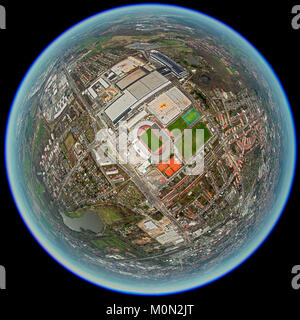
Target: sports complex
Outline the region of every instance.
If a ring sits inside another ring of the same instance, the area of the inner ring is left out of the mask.
[[[149,125],[142,125],[138,130],[138,137],[143,144],[147,147],[150,152],[156,154],[160,154],[162,149],[163,144],[162,138],[159,133],[156,129]]]
[[[171,135],[174,139],[174,143],[177,149],[183,157],[187,160],[193,156],[203,145],[210,137],[211,135],[204,123],[199,121],[200,115],[198,111],[194,107],[189,110],[183,115],[177,119],[167,127]],[[186,129],[191,129],[190,132],[183,131]],[[197,129],[202,129],[201,131],[197,131]]]

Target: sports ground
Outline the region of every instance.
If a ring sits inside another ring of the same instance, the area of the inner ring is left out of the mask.
[[[175,129],[180,129],[176,131],[174,131],[174,136],[176,136],[185,129],[189,127],[197,121],[200,116],[200,114],[193,108],[190,110],[185,114],[170,125],[168,126],[168,130],[171,131]]]
[[[201,122],[197,122],[194,126],[193,124],[200,118],[200,114],[193,108],[186,113],[186,114],[179,118],[168,127],[168,130],[171,131],[175,138],[181,133],[183,133],[184,129],[191,128],[192,132],[191,139],[187,139],[187,134],[185,138],[185,134],[175,142],[177,148],[183,156],[187,159],[194,155],[199,148],[201,148],[203,144],[209,139],[211,135],[207,128],[205,124]],[[203,133],[200,134],[197,140],[196,129],[203,129]],[[180,129],[176,131],[172,131],[176,129]],[[187,150],[191,150],[188,153]]]
[[[145,145],[153,152],[156,152],[163,144],[162,140],[158,137],[158,135],[151,129],[153,128],[147,128],[140,136],[140,138]]]
[[[200,116],[200,114],[193,108],[185,114],[182,118],[186,121],[189,126],[193,124]]]

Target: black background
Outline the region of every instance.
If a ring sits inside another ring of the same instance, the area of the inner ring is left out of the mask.
[[[295,311],[300,300],[300,290],[293,290],[291,286],[291,270],[293,266],[300,263],[300,246],[299,239],[300,219],[298,190],[299,184],[299,173],[295,178],[293,189],[283,214],[273,232],[258,250],[238,268],[224,277],[202,288],[175,295],[156,297],[145,297],[121,294],[97,287],[75,276],[54,261],[38,244],[29,233],[18,214],[11,196],[5,172],[4,151],[5,128],[9,110],[15,93],[24,75],[34,60],[47,45],[68,28],[85,18],[102,10],[120,5],[133,3],[133,1],[107,1],[101,4],[99,0],[94,2],[56,1],[25,1],[21,4],[17,1],[0,1],[0,5],[5,6],[7,13],[7,30],[0,30],[0,74],[1,148],[0,241],[0,265],[4,265],[7,271],[7,290],[0,290],[0,306],[6,299],[15,303],[31,301],[33,307],[41,298],[47,311],[54,310],[62,301],[68,310],[80,309],[87,313],[95,311],[98,318],[123,319],[122,317],[105,317],[106,306],[116,303],[133,306],[156,304],[180,303],[196,305],[193,318],[202,318],[208,310],[212,316],[219,312],[223,315],[236,312],[238,307],[242,307],[241,316],[245,313],[256,313],[261,305],[265,311],[283,309],[288,313]],[[296,128],[300,126],[300,88],[299,81],[300,69],[299,56],[300,30],[293,30],[291,26],[291,9],[297,2],[264,5],[260,2],[233,2],[227,1],[217,2],[213,0],[197,2],[187,1],[167,1],[169,2],[197,9],[222,21],[238,31],[256,47],[270,63],[281,81],[289,99],[295,120]]]

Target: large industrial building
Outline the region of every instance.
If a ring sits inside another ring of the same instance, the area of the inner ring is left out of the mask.
[[[112,67],[111,70],[113,72],[117,75],[120,76],[124,74],[126,74],[133,70],[137,67],[139,66],[143,66],[145,64],[142,60],[138,58],[133,56],[129,56],[129,57],[121,61]]]
[[[147,74],[146,73],[142,68],[139,68],[125,77],[119,81],[117,82],[117,86],[122,90],[123,90],[130,85]]]
[[[169,80],[156,71],[153,71],[139,80],[135,82],[129,86],[124,90],[122,95],[108,107],[105,111],[106,114],[113,123],[116,124],[127,114],[134,108],[171,83]],[[126,82],[122,82],[121,86],[126,86]],[[123,79],[124,81],[127,77]]]
[[[165,92],[160,95],[148,104],[148,110],[152,113],[160,120],[162,124],[166,125],[174,119],[186,108],[191,105],[191,101],[176,87],[172,87],[172,88]]]
[[[188,73],[186,70],[177,63],[165,55],[158,51],[154,50],[150,52],[150,57],[155,60],[159,62],[161,64],[168,67],[172,72],[172,73],[178,77],[183,77],[187,75]]]

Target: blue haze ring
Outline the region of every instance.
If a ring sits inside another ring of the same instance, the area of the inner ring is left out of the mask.
[[[102,12],[85,19],[71,27],[59,36],[46,47],[29,68],[17,90],[16,94],[13,100],[8,119],[5,140],[5,150],[6,170],[13,198],[23,221],[32,235],[46,252],[60,264],[69,271],[81,278],[96,285],[118,292],[140,295],[163,295],[176,293],[190,290],[207,284],[224,276],[236,268],[246,260],[262,245],[277,223],[285,206],[290,193],[295,172],[296,156],[297,151],[296,142],[295,127],[292,114],[286,94],[279,80],[271,66],[252,44],[241,35],[230,27],[216,19],[192,9],[171,5],[149,3],[124,6],[111,9]],[[288,165],[290,169],[285,175],[285,187],[277,204],[276,208],[271,215],[272,217],[266,222],[265,227],[255,239],[250,241],[244,251],[236,259],[230,258],[226,265],[219,266],[214,272],[205,278],[200,276],[190,282],[186,281],[167,287],[162,287],[157,290],[157,283],[155,288],[151,290],[130,285],[121,285],[117,283],[98,278],[85,270],[80,270],[79,267],[65,260],[63,252],[60,254],[56,252],[53,244],[46,242],[43,234],[34,227],[35,222],[30,219],[26,206],[25,201],[17,190],[18,188],[17,178],[14,169],[15,162],[14,153],[10,146],[13,142],[14,134],[14,128],[16,125],[16,117],[21,104],[22,95],[32,76],[36,67],[45,59],[47,54],[67,38],[76,33],[75,31],[79,31],[79,27],[95,21],[101,16],[103,17],[116,11],[126,10],[128,8],[146,7],[144,6],[170,8],[170,10],[179,10],[185,13],[197,16],[220,28],[237,40],[243,41],[245,45],[266,69],[280,92],[287,117],[286,121],[289,125],[289,149],[290,161]]]

